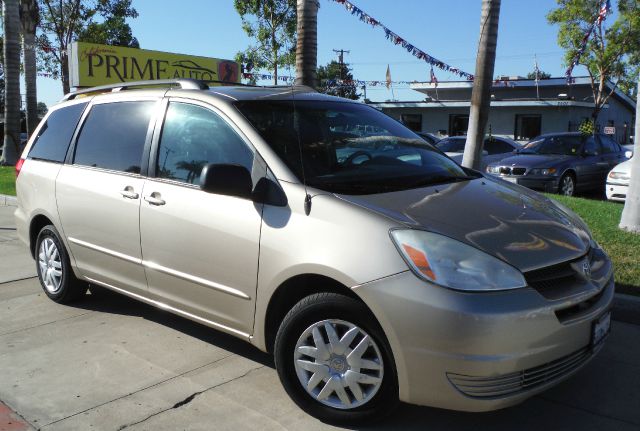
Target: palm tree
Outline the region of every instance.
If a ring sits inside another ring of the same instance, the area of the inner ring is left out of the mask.
[[[20,140],[20,33],[19,0],[4,0],[2,5],[4,32],[4,44],[3,48],[5,81],[5,116],[3,153],[0,159],[0,165],[12,165],[16,163],[18,155]]]
[[[39,10],[37,0],[20,0],[20,17],[22,26],[24,55],[24,68],[26,88],[26,109],[27,131],[29,137],[31,135],[38,124],[37,96],[36,79],[37,74],[36,65],[35,34],[39,21]]]
[[[316,72],[317,66],[317,24],[318,0],[297,0],[297,34],[296,57],[296,84],[309,86],[315,89],[317,85],[317,76]]]
[[[636,105],[636,117],[634,143],[634,155],[631,164],[630,177],[631,179],[623,210],[619,227],[625,230],[640,234],[640,136],[638,136],[640,129],[640,102],[638,98]],[[640,78],[639,76],[638,87],[640,91]]]
[[[480,166],[486,124],[488,119],[490,103],[490,92],[493,78],[496,51],[501,0],[482,0],[482,8],[480,28],[480,35],[476,63],[476,68],[472,93],[469,123],[463,159],[463,166],[479,170]]]

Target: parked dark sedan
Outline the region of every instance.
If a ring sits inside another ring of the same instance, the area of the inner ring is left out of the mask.
[[[512,156],[487,166],[486,171],[507,181],[519,184],[529,188],[572,196],[579,191],[604,188],[607,174],[614,166],[626,160],[625,149],[615,142],[610,136],[602,134],[586,135],[579,133],[558,133],[539,136],[528,143]]]

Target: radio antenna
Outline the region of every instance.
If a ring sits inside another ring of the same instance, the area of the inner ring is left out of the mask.
[[[300,159],[300,163],[302,179],[305,193],[304,207],[305,213],[308,216],[311,210],[311,202],[312,196],[308,193],[305,169],[304,165],[303,150],[300,134],[300,123],[299,118],[296,107],[294,85],[291,85],[291,93],[293,108],[293,124],[297,139]]]

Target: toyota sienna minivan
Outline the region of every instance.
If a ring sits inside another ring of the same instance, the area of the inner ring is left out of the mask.
[[[286,391],[302,409],[326,422],[357,423],[388,413],[398,401],[464,411],[488,411],[513,405],[560,382],[584,366],[602,347],[609,330],[614,286],[612,264],[579,217],[558,203],[525,188],[459,166],[400,123],[366,104],[319,94],[306,87],[210,87],[199,81],[178,80],[148,83],[132,83],[71,93],[43,119],[18,163],[16,219],[19,237],[29,246],[44,293],[55,302],[66,303],[83,296],[90,286],[101,286],[164,309],[245,340],[274,355],[278,375]],[[377,132],[362,136],[362,128]]]

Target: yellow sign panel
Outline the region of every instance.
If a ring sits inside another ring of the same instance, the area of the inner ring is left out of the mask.
[[[210,81],[221,81],[233,83],[240,82],[240,64],[234,61],[221,59],[123,47],[96,44],[83,42],[76,42],[71,45],[69,56],[70,84],[74,87],[88,87],[132,81],[165,79],[188,78]]]

